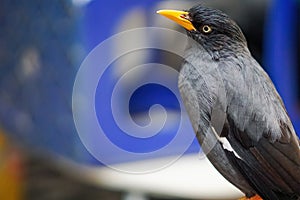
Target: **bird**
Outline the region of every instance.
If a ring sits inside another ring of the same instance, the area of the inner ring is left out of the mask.
[[[212,164],[220,173],[226,179],[244,193],[243,199],[256,200],[260,199],[269,200],[300,200],[300,145],[299,140],[285,107],[284,103],[268,75],[252,55],[248,47],[246,38],[237,23],[221,10],[197,5],[187,10],[159,10],[157,13],[172,20],[186,29],[188,44],[184,52],[183,61],[179,72],[178,85],[183,102],[202,150]]]

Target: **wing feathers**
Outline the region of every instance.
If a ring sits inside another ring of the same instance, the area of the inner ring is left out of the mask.
[[[235,163],[243,175],[248,179],[252,186],[258,193],[261,196],[266,200],[283,199],[296,199],[300,197],[300,152],[298,142],[293,132],[291,132],[289,126],[284,126],[282,137],[286,137],[289,139],[282,139],[285,141],[289,141],[288,143],[278,140],[273,142],[269,137],[262,137],[258,142],[254,142],[247,136],[248,132],[239,130],[232,119],[228,115],[227,119],[229,130],[228,139],[234,150],[238,153],[242,160],[238,160],[231,156],[231,159],[235,159]],[[295,197],[291,196],[295,195]]]
[[[260,152],[268,162],[281,178],[291,189],[293,191],[299,195],[300,195],[300,165],[290,159],[290,157],[285,155],[285,148],[278,148],[279,144],[275,141],[277,148],[273,146],[275,146],[275,145],[267,141],[262,140],[262,144],[258,147]],[[297,152],[295,149],[294,150],[291,154],[296,154]],[[289,144],[285,144],[285,146],[287,145]],[[282,143],[281,146],[283,146]],[[291,149],[288,150],[291,151]],[[279,179],[274,179],[277,180]]]

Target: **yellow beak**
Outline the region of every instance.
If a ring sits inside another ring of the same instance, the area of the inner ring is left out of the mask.
[[[172,10],[158,10],[157,13],[166,17],[172,20],[182,26],[186,29],[190,31],[195,30],[196,30],[195,28],[189,19],[188,15],[189,13],[184,11]]]

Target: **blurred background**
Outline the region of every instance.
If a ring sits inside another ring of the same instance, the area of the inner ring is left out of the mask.
[[[159,171],[146,174],[131,174],[111,169],[93,157],[81,142],[74,124],[72,112],[72,92],[76,74],[82,62],[92,49],[116,33],[134,28],[151,27],[162,27],[185,33],[181,27],[155,13],[157,9],[187,9],[198,3],[223,10],[239,23],[247,38],[250,50],[254,56],[270,75],[284,101],[297,133],[300,134],[300,114],[299,59],[300,31],[299,14],[300,4],[298,0],[228,0],[184,1],[175,0],[155,1],[151,0],[131,1],[113,0],[109,1],[97,0],[1,0],[0,5],[0,160],[0,199],[9,200],[39,200],[124,199],[129,200],[152,199],[236,199],[242,195],[219,175],[205,159],[199,159],[199,146],[195,140],[186,150],[183,157],[171,165]],[[156,84],[148,84],[138,88],[132,95],[128,104],[131,116],[137,124],[144,125],[149,121],[148,111],[152,104],[161,104],[166,110],[170,118],[166,124],[167,128],[151,140],[143,140],[125,136],[117,129],[110,112],[109,98],[115,82],[134,66],[146,63],[162,63],[178,70],[181,58],[169,52],[157,50],[141,50],[121,57],[106,71],[103,79],[105,87],[98,87],[95,99],[97,114],[109,133],[107,137],[125,150],[143,153],[156,150],[169,143],[176,133],[180,112],[179,101],[169,89]],[[134,160],[111,153],[109,149],[103,153],[108,158],[114,158],[110,164],[129,169],[148,167],[162,162],[166,158],[178,155],[180,144],[165,153],[139,160]],[[118,42],[111,47],[116,55],[122,46],[128,47],[137,40],[147,43],[154,42],[145,35],[136,35],[132,40]],[[178,41],[173,34],[168,37],[157,36],[157,40],[167,47],[184,48],[184,41]],[[125,96],[128,88],[146,77],[151,76],[151,72],[146,71],[131,78],[131,82],[123,86]],[[190,124],[186,124],[185,131],[189,134],[193,134]],[[168,75],[163,74],[161,79],[169,79]],[[171,83],[177,85],[176,80]],[[97,141],[101,147],[101,141]]]

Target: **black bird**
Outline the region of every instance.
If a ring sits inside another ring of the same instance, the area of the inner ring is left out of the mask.
[[[225,14],[218,10],[197,5],[187,11],[161,10],[158,13],[171,19],[185,28],[189,37],[193,39],[189,44],[185,52],[185,60],[180,70],[179,87],[182,98],[190,118],[198,140],[203,150],[216,169],[229,181],[242,191],[245,195],[244,199],[287,200],[295,200],[300,199],[300,153],[299,140],[295,132],[282,100],[269,77],[253,57],[248,49],[246,40],[239,26]]]

